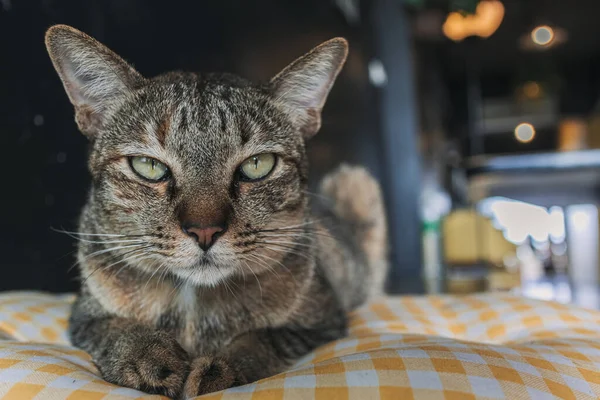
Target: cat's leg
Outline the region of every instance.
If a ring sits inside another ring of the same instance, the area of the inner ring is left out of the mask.
[[[388,269],[388,242],[386,217],[383,196],[379,183],[366,169],[356,166],[342,165],[326,176],[321,183],[321,194],[327,199],[326,204],[330,218],[326,218],[322,224],[338,239],[334,241],[320,238],[320,259],[347,310],[352,309],[369,299],[382,294],[384,282]]]
[[[188,398],[225,389],[259,380],[282,372],[289,368],[294,362],[316,348],[346,335],[346,321],[344,314],[340,312],[337,316],[333,316],[325,323],[308,328],[292,325],[276,328],[261,330],[243,334],[232,343],[217,357],[201,357],[194,360],[190,374],[185,384],[184,395]]]
[[[141,390],[145,392],[175,397],[180,394],[189,371],[189,356],[171,334],[157,330],[129,319],[114,317],[92,315],[76,301],[70,321],[69,332],[72,343],[90,354],[105,380],[115,384]]]

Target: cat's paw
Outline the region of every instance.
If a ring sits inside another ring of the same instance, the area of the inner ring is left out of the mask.
[[[106,380],[116,384],[140,390],[147,393],[164,395],[172,398],[180,395],[189,371],[189,356],[174,338],[163,332],[156,332],[136,342],[129,340],[115,343],[115,345],[107,355],[95,361],[103,376]]]
[[[226,389],[246,383],[244,378],[239,374],[224,360],[216,358],[206,357],[199,357],[192,362],[191,371],[184,386],[184,394],[185,398],[189,398]]]

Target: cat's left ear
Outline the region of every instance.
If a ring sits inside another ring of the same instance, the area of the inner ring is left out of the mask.
[[[276,100],[282,104],[300,128],[304,138],[309,138],[317,133],[321,125],[321,112],[332,86],[346,59],[348,51],[348,42],[342,38],[334,38],[318,46],[292,63],[270,81],[274,87]]]

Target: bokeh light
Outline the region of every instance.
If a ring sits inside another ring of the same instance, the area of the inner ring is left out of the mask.
[[[534,138],[536,133],[535,128],[529,123],[521,123],[515,128],[514,133],[515,137],[519,142],[523,143],[527,143],[531,142]]]
[[[539,26],[533,29],[532,34],[531,32],[532,41],[536,44],[540,46],[546,46],[550,45],[553,41],[555,36],[554,31],[550,26],[545,25]]]

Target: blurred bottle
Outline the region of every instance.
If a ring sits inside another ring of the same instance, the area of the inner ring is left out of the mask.
[[[421,197],[422,223],[423,278],[427,293],[432,294],[437,294],[445,292],[445,271],[443,259],[441,228],[442,218],[450,211],[451,203],[449,196],[437,185],[427,185],[423,190]]]

